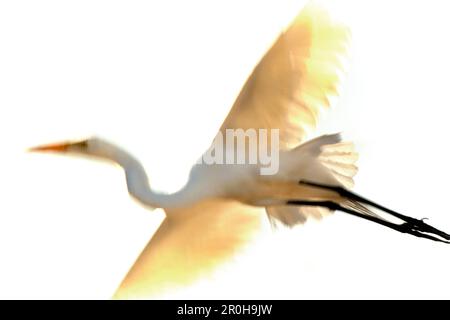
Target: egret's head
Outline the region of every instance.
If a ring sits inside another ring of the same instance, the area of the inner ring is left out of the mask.
[[[108,142],[96,137],[91,138],[79,141],[68,141],[57,143],[38,146],[29,149],[28,151],[33,152],[51,152],[70,155],[81,156],[88,156],[106,159],[114,160],[114,154],[118,151],[115,151],[119,149]]]

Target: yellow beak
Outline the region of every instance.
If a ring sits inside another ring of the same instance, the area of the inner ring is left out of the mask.
[[[82,141],[76,142],[65,142],[52,144],[44,145],[33,147],[28,149],[29,152],[63,152],[67,151],[69,147],[76,145],[80,145],[80,147],[84,147],[88,144],[86,140]]]

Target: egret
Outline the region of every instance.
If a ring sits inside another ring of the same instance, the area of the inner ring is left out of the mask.
[[[151,189],[146,172],[138,160],[123,149],[103,139],[95,137],[80,141],[58,143],[31,148],[30,151],[55,152],[71,155],[82,155],[114,162],[124,169],[129,194],[145,206],[165,209],[166,217],[122,282],[115,294],[115,298],[129,298],[146,297],[168,286],[185,283],[196,279],[237,252],[252,236],[259,226],[261,214],[265,212],[270,222],[291,227],[305,222],[309,218],[320,218],[335,211],[341,211],[379,224],[400,232],[449,244],[450,236],[420,220],[396,212],[358,195],[350,190],[357,170],[356,161],[358,156],[351,142],[343,142],[339,134],[324,135],[308,140],[307,136],[316,125],[319,114],[330,105],[329,97],[336,94],[342,57],[346,52],[349,35],[347,28],[331,20],[326,12],[314,5],[307,5],[282,33],[254,69],[241,91],[218,132],[224,136],[227,130],[254,129],[279,130],[276,138],[268,138],[266,145],[258,144],[257,149],[266,149],[276,145],[279,152],[277,173],[268,175],[261,174],[262,162],[259,155],[255,163],[225,164],[200,162],[193,165],[188,181],[183,188],[172,194],[159,193]],[[231,149],[224,147],[219,151],[225,153],[240,151],[238,145]],[[247,155],[251,150],[245,145],[244,151]]]

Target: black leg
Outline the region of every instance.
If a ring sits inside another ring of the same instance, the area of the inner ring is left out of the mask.
[[[337,186],[322,184],[303,180],[298,183],[304,185],[305,185],[322,189],[330,190],[335,192],[343,197],[360,202],[381,210],[390,214],[398,218],[406,221],[413,222],[421,221],[399,213],[378,204],[374,202],[356,194],[340,186]]]
[[[417,219],[401,214],[390,209],[380,205],[370,200],[356,194],[342,187],[338,186],[334,186],[322,184],[317,183],[308,181],[300,181],[299,184],[307,185],[313,187],[325,189],[333,191],[337,193],[343,197],[368,205],[383,211],[408,223],[415,226],[423,232],[433,233],[442,237],[450,241],[450,235],[431,226],[427,224],[422,220]]]
[[[398,224],[390,222],[374,216],[368,215],[346,207],[344,207],[332,201],[314,201],[294,200],[290,200],[286,202],[287,205],[308,206],[318,206],[327,208],[331,210],[338,210],[358,217],[363,219],[368,220],[387,227],[402,233],[407,233],[419,237],[446,243],[450,243],[450,236],[447,234],[426,224],[421,220],[419,220],[402,215],[393,215],[405,221],[403,224]],[[342,188],[333,186],[324,186],[313,183],[306,182],[305,184],[326,189],[335,191],[342,196],[345,196],[340,193],[343,189],[346,195],[352,193]],[[359,202],[371,205],[365,201],[357,200]],[[347,196],[349,199],[356,200],[354,197],[351,198]],[[377,205],[376,208],[380,209],[381,206]],[[357,196],[359,200],[364,198]],[[403,219],[400,217],[405,217],[409,219]],[[442,238],[439,238],[434,235],[436,235]]]

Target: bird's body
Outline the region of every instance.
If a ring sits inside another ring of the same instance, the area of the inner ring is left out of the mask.
[[[187,184],[175,194],[162,194],[152,190],[143,166],[131,155],[122,149],[102,139],[94,138],[75,143],[63,143],[33,148],[34,151],[53,151],[90,156],[115,162],[124,169],[129,194],[149,208],[164,208],[166,218],[125,278],[115,294],[115,298],[143,298],[151,296],[166,287],[187,283],[199,277],[230,257],[256,234],[265,212],[273,224],[292,226],[305,222],[309,218],[319,218],[338,210],[381,224],[395,230],[443,242],[450,240],[450,236],[418,220],[392,211],[350,192],[357,169],[355,163],[358,157],[351,143],[342,142],[339,134],[326,135],[307,141],[307,131],[315,127],[320,112],[329,106],[329,96],[336,93],[341,56],[345,52],[348,36],[347,29],[332,22],[325,12],[310,4],[295,18],[293,22],[280,36],[253,71],[220,129],[219,133],[224,137],[227,130],[279,130],[278,135],[266,137],[267,144],[257,143],[255,163],[198,163],[193,166]],[[277,151],[275,171],[268,174],[260,173],[268,165],[262,160],[261,152]],[[214,150],[223,152],[223,157],[239,152],[249,156],[252,150],[246,145]],[[212,156],[209,148],[202,157]]]

